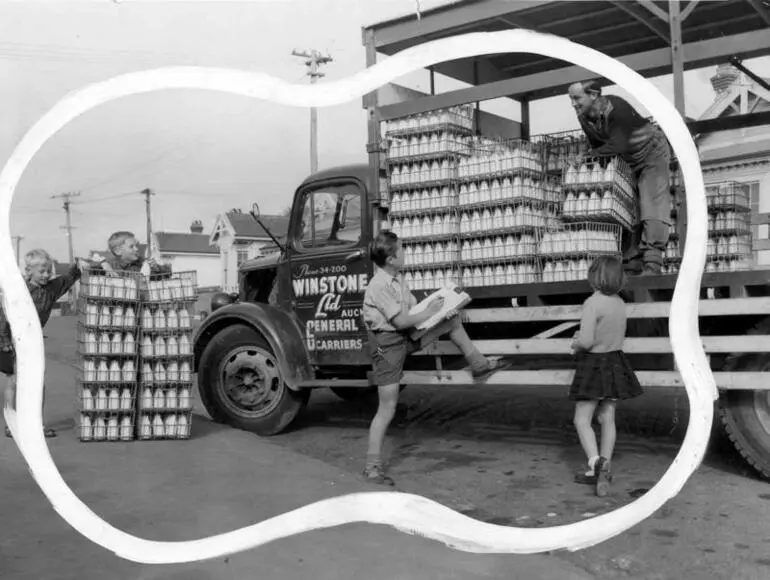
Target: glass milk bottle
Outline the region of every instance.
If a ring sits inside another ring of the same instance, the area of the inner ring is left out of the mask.
[[[175,361],[171,361],[167,367],[166,376],[168,381],[173,382],[179,381],[179,364]]]
[[[130,355],[135,354],[136,348],[134,334],[129,332],[125,334],[125,339],[124,337],[122,348],[123,354],[128,354]]]
[[[101,360],[97,368],[97,382],[107,382],[109,379],[109,369],[105,360]]]
[[[179,328],[187,329],[191,327],[191,322],[189,313],[186,308],[180,308],[179,311]]]
[[[98,324],[101,327],[107,327],[111,325],[111,315],[109,307],[105,304],[101,309]]]
[[[132,427],[131,420],[130,416],[125,416],[121,419],[120,428],[120,439],[126,441],[131,439],[132,435]]]
[[[142,322],[141,324],[143,328],[148,329],[153,329],[153,318],[152,313],[149,308],[145,308],[142,314]]]
[[[99,307],[95,304],[88,304],[86,308],[86,326],[95,326],[99,325]]]
[[[84,363],[84,381],[89,382],[96,382],[96,365],[92,359],[86,359]]]
[[[153,351],[155,356],[166,356],[166,342],[162,336],[157,336],[154,343],[153,347]]]
[[[145,335],[142,340],[142,353],[141,353],[143,357],[153,357],[153,344],[152,339],[149,335]]]
[[[130,360],[126,360],[123,364],[121,371],[122,381],[125,382],[131,382],[135,381],[136,377],[136,371],[134,361]]]
[[[162,330],[166,328],[166,318],[164,313],[162,309],[158,308],[154,316],[153,324],[155,329]]]
[[[94,410],[94,399],[92,394],[89,388],[83,387],[81,393],[81,406],[83,410]]]
[[[116,333],[112,335],[110,350],[111,354],[121,354],[123,347],[120,333]]]

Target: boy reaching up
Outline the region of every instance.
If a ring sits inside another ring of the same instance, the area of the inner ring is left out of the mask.
[[[25,269],[23,273],[31,296],[39,317],[41,327],[45,327],[56,302],[71,289],[80,278],[83,270],[88,264],[79,258],[66,274],[53,278],[53,259],[45,250],[35,249],[28,252],[25,256]],[[16,355],[10,325],[2,308],[0,308],[0,372],[8,377],[5,392],[5,406],[12,409],[16,409],[16,386],[15,377]],[[56,432],[50,428],[45,428],[44,432],[46,437],[56,437]],[[6,425],[4,434],[11,438],[11,433]]]
[[[409,338],[407,331],[419,325],[440,311],[443,306],[443,298],[437,298],[418,314],[410,315],[409,311],[418,303],[401,273],[404,263],[404,252],[397,235],[389,231],[382,231],[372,243],[371,257],[377,268],[365,292],[363,307],[363,317],[368,332],[372,353],[373,376],[378,387],[379,403],[377,412],[370,426],[368,451],[364,477],[374,483],[393,485],[393,480],[385,474],[381,455],[385,433],[395,413],[406,356],[426,346]],[[462,325],[459,315],[455,315],[444,323],[450,338],[459,348],[470,365],[474,379],[480,379],[505,368],[497,361],[483,356],[472,342]]]

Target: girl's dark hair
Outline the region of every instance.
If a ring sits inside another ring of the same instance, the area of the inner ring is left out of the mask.
[[[370,255],[373,262],[380,267],[384,267],[388,258],[397,256],[398,243],[399,239],[395,233],[389,230],[382,230],[376,237],[371,244]]]
[[[594,291],[598,291],[605,295],[610,296],[617,295],[625,285],[626,279],[621,260],[613,256],[602,256],[595,259],[590,266],[588,272],[588,282]]]

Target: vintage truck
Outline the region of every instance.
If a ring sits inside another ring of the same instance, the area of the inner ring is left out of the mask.
[[[367,252],[372,235],[389,222],[368,165],[328,168],[309,177],[296,190],[288,234],[279,252],[244,263],[240,270],[240,294],[215,296],[211,313],[198,329],[194,342],[195,363],[202,402],[214,420],[263,435],[277,434],[286,428],[306,404],[313,388],[330,387],[343,400],[370,395],[370,359],[360,315],[363,294],[374,269]],[[704,273],[700,330],[721,394],[718,417],[742,456],[765,477],[770,476],[770,399],[766,382],[770,365],[770,298],[768,294],[768,270]],[[466,288],[474,299],[464,316],[471,335],[486,355],[504,355],[518,367],[492,376],[486,384],[546,387],[568,384],[571,378],[570,338],[580,318],[580,304],[591,292],[585,280],[478,286]],[[682,382],[675,368],[668,333],[667,318],[676,275],[631,277],[627,289],[629,330],[625,348],[644,386],[682,388]],[[472,384],[470,373],[462,370],[459,353],[451,343],[439,341],[410,359],[403,384],[446,386]],[[418,297],[427,295],[427,290],[417,291]],[[257,206],[251,212],[258,218]]]

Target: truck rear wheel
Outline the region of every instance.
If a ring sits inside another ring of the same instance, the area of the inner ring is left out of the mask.
[[[291,390],[285,383],[277,360],[271,348],[260,334],[249,325],[236,324],[226,328],[214,336],[202,353],[198,373],[198,383],[201,399],[210,416],[216,421],[265,436],[277,434],[286,429],[309,399],[309,390],[297,392]]]
[[[770,480],[770,391],[758,390],[754,391],[742,390],[729,390],[720,398],[720,417],[728,437],[741,455],[763,478]],[[770,369],[770,359],[763,356],[753,358],[741,366],[743,371],[765,371]]]

